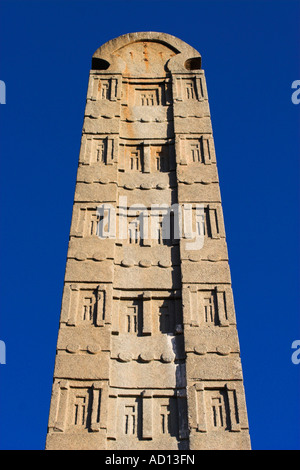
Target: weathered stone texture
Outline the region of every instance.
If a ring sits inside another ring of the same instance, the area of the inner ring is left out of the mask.
[[[65,449],[161,450],[166,449],[250,449],[250,443],[239,347],[216,159],[205,77],[199,52],[179,39],[164,33],[142,32],[128,34],[107,42],[94,53],[89,79],[67,259],[46,448]]]

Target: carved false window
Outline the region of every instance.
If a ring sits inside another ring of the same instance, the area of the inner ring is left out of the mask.
[[[157,398],[158,402],[155,408],[159,414],[153,417],[158,425],[157,428],[160,435],[178,436],[178,414],[177,399],[175,398],[165,397],[167,398]]]
[[[166,214],[152,215],[150,220],[151,224],[151,236],[152,244],[165,245],[169,246],[174,244],[176,240],[175,225],[175,218],[174,213],[170,211],[170,212]]]
[[[130,169],[133,170],[139,171],[140,169],[140,162],[139,153],[137,152],[132,152],[130,156]]]
[[[177,233],[178,231],[175,225],[177,221],[172,211],[166,215],[162,214],[155,215],[149,214],[145,211],[140,210],[138,214],[134,218],[130,215],[124,220],[120,214],[118,221],[119,225],[125,233],[124,242],[130,245],[145,246],[165,245],[170,246],[178,242]],[[101,219],[95,217],[90,223],[90,230],[89,234],[101,235]],[[134,211],[138,212],[138,209]]]
[[[219,324],[219,320],[217,312],[216,304],[215,293],[214,291],[208,291],[203,293],[203,309],[204,321],[206,324],[217,325]]]
[[[180,320],[175,318],[176,314],[175,301],[174,299],[166,298],[152,298],[151,303],[151,309],[153,317],[153,334],[175,334],[175,330],[176,324]]]
[[[98,235],[99,231],[98,228],[99,228],[100,214],[92,212],[90,214],[90,231],[89,235]]]
[[[138,330],[138,315],[137,306],[127,307],[126,318],[126,328],[127,332],[133,334],[137,334]]]
[[[153,91],[149,91],[141,94],[141,105],[144,106],[153,106],[155,103],[155,94],[154,89]]]
[[[203,213],[202,211],[196,214],[196,232],[197,236],[203,236],[207,234],[207,215],[205,209],[204,209]]]
[[[106,163],[106,152],[107,144],[105,140],[98,140],[96,146],[96,160],[97,162]]]
[[[170,310],[170,306],[168,302],[164,301],[164,302],[160,307],[159,305],[159,310],[158,315],[159,313],[159,319],[160,331],[163,333],[173,333],[174,331],[174,319],[172,313],[175,314]]]
[[[156,152],[155,157],[155,170],[159,172],[165,172],[169,171],[169,164],[167,154],[166,156],[165,152],[161,151],[162,152]]]
[[[239,432],[241,429],[239,410],[237,400],[238,399],[235,385],[226,384],[222,387],[218,388],[206,388],[203,383],[195,384],[197,411],[197,430],[201,432],[213,431],[214,432],[225,432],[232,431]]]
[[[97,387],[91,387],[87,388],[69,388],[69,401],[68,424],[72,429],[72,431],[77,431],[81,432],[83,430],[94,431],[99,429],[100,423],[100,415],[102,391]]]
[[[104,219],[104,215],[99,213],[96,207],[81,207],[80,210],[76,230],[76,236],[86,237],[94,235],[101,236],[101,226],[100,221]]]
[[[215,314],[213,300],[212,296],[208,296],[210,297],[204,297],[203,301],[204,311],[205,322],[208,323],[215,323]]]
[[[117,320],[113,331],[123,334],[130,334],[138,336],[169,334],[176,335],[176,327],[182,323],[182,319],[181,298],[165,297],[164,298],[153,296],[151,292],[145,291],[140,297],[133,299],[115,299]]]
[[[173,168],[174,170],[174,156],[172,152],[172,147],[168,145],[152,145],[148,143],[144,143],[136,146],[121,146],[120,155],[120,165],[126,172],[139,171],[137,172],[148,173],[168,172]]]
[[[211,430],[226,430],[230,429],[230,422],[229,409],[228,398],[226,390],[219,389],[217,390],[206,390],[207,400],[208,425]]]
[[[169,434],[170,432],[170,405],[161,405],[160,410],[160,419],[161,427],[160,425],[161,433],[164,434]]]
[[[142,328],[143,324],[142,315],[142,301],[138,300],[127,300],[121,301],[121,330],[123,333],[130,334],[138,336],[142,336]]]
[[[127,168],[131,171],[142,171],[142,162],[140,149],[137,148],[137,149],[131,151],[128,157]]]
[[[159,245],[163,243],[163,231],[162,220],[158,220],[156,226],[156,228],[154,238],[156,240]]]
[[[139,219],[134,219],[133,221],[129,222],[128,227],[128,239],[130,244],[139,244],[140,242],[140,223]]]
[[[85,289],[74,291],[72,291],[72,303],[73,307],[71,310],[71,317],[69,320],[69,324],[77,324],[77,322],[83,325],[92,325],[97,326],[101,324],[104,320],[105,296],[105,292],[97,288],[95,289]]]
[[[192,162],[201,162],[201,152],[200,143],[194,143],[196,144],[191,144],[191,150]]]
[[[84,297],[83,302],[82,320],[86,323],[90,323],[93,324],[94,322],[95,310],[96,300],[95,295],[92,295]]]
[[[128,435],[136,435],[137,429],[137,408],[136,404],[131,406],[125,406],[125,420],[124,433]]]
[[[140,106],[155,106],[159,105],[160,100],[159,97],[159,93],[162,91],[156,87],[149,89],[142,88],[138,88],[135,90],[136,96],[136,104]]]
[[[228,308],[227,301],[228,291],[222,287],[217,286],[213,289],[209,290],[199,290],[194,286],[190,286],[189,290],[190,308],[190,314],[191,324],[198,326],[203,325],[210,326],[227,327],[230,323],[228,316]]]
[[[151,146],[150,152],[151,154],[151,172],[166,172],[170,171],[169,152],[169,147],[165,145],[158,146],[154,145],[156,146]]]
[[[101,80],[99,84],[100,98],[104,100],[109,100],[110,98],[110,82],[107,80]]]
[[[188,100],[197,98],[196,97],[196,93],[195,91],[194,82],[192,81],[186,81],[185,85],[185,89],[186,97]]]
[[[141,401],[140,397],[125,397],[121,399],[122,402],[120,411],[121,411],[122,416],[120,416],[121,420],[119,424],[122,430],[122,434],[128,437],[140,439],[141,437],[142,413],[141,405]]]
[[[214,151],[213,142],[210,137],[203,136],[198,139],[191,139],[193,140],[188,139],[186,145],[187,163],[201,163],[207,165],[211,164],[214,160]]]
[[[127,230],[127,240],[129,244],[134,245],[145,246],[149,246],[150,230],[149,218],[146,210],[133,209],[132,212],[129,208],[129,216],[125,219],[124,226],[126,223],[126,227],[124,227],[124,230]],[[130,216],[133,213],[135,213],[135,217]]]
[[[191,220],[192,226],[192,230],[195,236],[205,236],[209,238],[217,238],[218,232],[217,218],[217,214],[216,209],[211,208],[208,206],[206,207],[200,207],[195,211],[192,212],[192,216]],[[187,211],[186,217],[189,221],[190,214]],[[212,225],[214,229],[212,232]]]
[[[74,405],[74,415],[73,424],[78,427],[86,427],[87,424],[88,398],[86,394],[84,395],[80,394],[75,396]]]
[[[174,437],[173,441],[186,438],[187,422],[183,415],[186,410],[185,400],[176,396],[174,397],[172,392],[168,395],[161,396],[159,392],[154,395],[153,390],[144,390],[140,395],[118,396],[115,402],[112,419],[116,423],[112,425],[112,436],[117,439],[120,438],[136,439],[138,440],[145,439],[149,440],[153,439],[162,439],[166,438],[170,444],[169,438]]]
[[[220,231],[218,217],[218,212],[216,208],[207,207],[206,210],[207,226],[208,224],[209,236],[212,238],[220,238]]]

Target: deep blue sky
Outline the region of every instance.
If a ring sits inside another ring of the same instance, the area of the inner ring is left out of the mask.
[[[113,1],[5,1],[1,0],[0,7],[0,79],[5,81],[7,89],[7,105],[0,105],[0,201],[1,205],[0,262],[0,339],[6,342],[8,364],[0,366],[0,449],[43,449],[45,444],[62,290],[88,78],[92,54],[103,43],[122,34],[138,31],[162,31],[178,37],[193,46],[201,53],[206,74],[217,156],[235,301],[252,445],[254,449],[300,449],[299,366],[291,362],[291,343],[299,338],[299,125],[300,105],[291,103],[292,81],[300,79],[300,3],[296,1],[188,1]]]

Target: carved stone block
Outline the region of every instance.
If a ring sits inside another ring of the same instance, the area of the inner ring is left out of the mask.
[[[123,35],[104,44],[93,55],[87,94],[64,284],[46,448],[64,450],[129,450],[250,449],[250,443],[239,348],[214,143],[205,77],[198,51],[176,37],[164,33],[142,32]]]

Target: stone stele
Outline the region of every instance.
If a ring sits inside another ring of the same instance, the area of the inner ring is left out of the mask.
[[[251,449],[235,313],[212,128],[205,77],[198,51],[173,35],[154,32],[137,32],[123,35],[104,44],[93,54],[85,111],[67,259],[46,445],[46,449],[168,450],[229,449]]]

